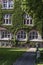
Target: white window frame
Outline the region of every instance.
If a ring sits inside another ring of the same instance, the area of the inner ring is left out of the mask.
[[[25,20],[25,25],[33,26],[33,22],[32,17],[28,15],[28,18],[27,16],[27,15],[26,15],[23,21]],[[29,20],[29,24],[27,24],[27,20]],[[31,21],[32,19],[32,24],[30,23]]]
[[[6,31],[4,31],[1,32],[2,34],[0,34],[4,36],[2,37],[1,35],[1,38],[11,38],[11,33]],[[3,33],[4,33],[5,34],[3,34]]]
[[[4,21],[3,25],[12,25],[11,14],[5,14],[3,17]],[[8,24],[7,22],[8,19]]]
[[[14,5],[14,4],[13,0],[9,1],[10,0],[5,0],[3,3],[3,0],[2,1],[2,9],[13,9]],[[6,7],[3,6],[6,5]],[[10,4],[10,8],[9,6]],[[6,2],[5,3],[5,1],[6,1]]]
[[[26,35],[25,31],[21,30],[17,33],[17,39],[25,39],[26,37],[25,37]],[[23,32],[23,34],[21,34],[21,31]],[[20,36],[20,38],[18,38],[18,35]],[[22,38],[21,38],[22,35]],[[20,33],[20,34],[19,34]],[[24,33],[25,33],[25,34]],[[25,37],[25,38],[24,37]]]
[[[36,39],[38,38],[38,34],[37,31],[31,31],[29,33],[29,37],[30,41],[32,39]],[[32,33],[34,32],[34,34]],[[34,38],[33,37],[34,35]],[[31,38],[30,39],[30,37],[31,37]]]

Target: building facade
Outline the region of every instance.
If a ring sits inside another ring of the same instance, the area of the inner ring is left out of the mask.
[[[34,23],[34,18],[33,17],[29,15],[29,13],[25,11],[26,6],[24,5],[26,4],[22,4],[26,2],[23,0],[23,3],[22,0],[21,1],[17,0],[0,0],[0,23],[1,21],[0,26],[0,46],[5,47],[11,47],[13,43],[14,45],[16,42],[21,43],[22,42],[23,43],[27,43],[27,41],[29,45],[30,43],[28,42],[33,42],[35,46],[37,42],[41,44],[38,45],[43,46],[42,41],[42,37],[38,30],[35,28],[33,27],[35,26]],[[15,41],[15,42],[14,43],[14,41]]]

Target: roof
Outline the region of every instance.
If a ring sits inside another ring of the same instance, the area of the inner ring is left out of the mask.
[[[0,27],[0,30],[6,30],[6,28]]]

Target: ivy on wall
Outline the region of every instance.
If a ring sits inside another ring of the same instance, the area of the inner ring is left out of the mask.
[[[0,5],[0,27],[2,23],[2,15],[1,4]]]
[[[0,7],[0,26],[1,24],[3,21],[2,22],[3,15],[9,13],[7,14],[12,14],[12,18],[11,16],[12,21],[12,25],[10,26],[3,26],[5,27],[12,32],[13,32],[13,34],[17,32],[19,29],[23,29],[27,32],[28,32],[32,29],[36,29],[37,30],[41,33],[41,31],[40,31],[42,28],[42,23],[41,25],[42,21],[36,19],[38,18],[35,18],[35,14],[33,14],[32,10],[31,12],[28,12],[28,8],[29,9],[26,5],[27,2],[24,0],[14,0],[14,9],[12,10],[5,10],[1,9],[1,4]],[[24,12],[29,13],[27,14],[31,15],[34,20],[34,26],[33,27],[24,25],[23,22],[23,16]],[[34,17],[32,16],[34,15]],[[39,21],[39,22],[38,23],[38,21]]]

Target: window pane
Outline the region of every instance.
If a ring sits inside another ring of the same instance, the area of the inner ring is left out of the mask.
[[[8,14],[4,15],[6,16],[7,19],[9,15]]]
[[[23,31],[21,31],[21,34],[23,34]]]
[[[9,45],[7,41],[6,44],[7,47]]]
[[[25,35],[26,35],[25,31],[24,34]]]
[[[20,35],[17,35],[17,38],[20,38]]]
[[[2,34],[1,38],[4,38],[4,32],[2,32],[2,33],[1,36]]]
[[[29,36],[29,39],[31,39],[31,36]]]
[[[33,38],[34,40],[34,36],[32,36]]]
[[[5,34],[5,38],[7,38],[7,32],[6,30],[4,36]]]
[[[10,34],[9,33],[8,38],[10,38]]]
[[[11,24],[11,19],[9,19],[9,24]]]
[[[35,35],[35,32],[33,32],[33,35]]]
[[[29,15],[27,13],[27,18],[29,18]]]
[[[1,45],[2,46],[6,45],[2,42]]]
[[[8,24],[8,19],[6,19],[6,24]]]
[[[26,24],[26,20],[24,18],[24,24]]]
[[[27,20],[27,24],[29,24],[29,20]]]
[[[32,24],[32,18],[30,21],[30,24]]]
[[[24,38],[26,38],[26,35],[24,35]]]
[[[3,7],[7,7],[7,4],[3,4]]]
[[[10,44],[6,43],[6,47],[7,46]]]
[[[23,35],[21,35],[21,38],[23,38]]]
[[[37,31],[36,34],[37,36]]]
[[[39,36],[36,36],[36,40],[38,37]]]
[[[7,38],[7,34],[5,34],[5,38]]]

